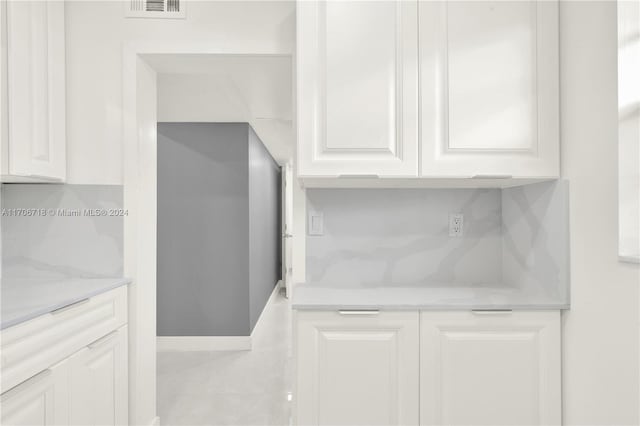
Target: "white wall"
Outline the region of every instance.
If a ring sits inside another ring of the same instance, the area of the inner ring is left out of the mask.
[[[290,1],[274,2],[223,1],[189,2],[186,20],[125,19],[123,15],[123,3],[116,1],[71,1],[65,4],[66,31],[67,109],[67,181],[71,183],[94,184],[123,184],[123,130],[127,131],[129,140],[135,140],[135,111],[123,112],[123,85],[129,85],[128,97],[135,94],[136,82],[123,82],[123,47],[128,44],[146,41],[191,42],[198,47],[204,45],[210,50],[218,49],[228,52],[246,51],[291,54],[295,49],[295,3]],[[152,299],[146,297],[140,305],[145,306],[130,317],[130,342],[138,342],[130,347],[130,383],[134,392],[131,396],[130,414],[132,424],[147,424],[155,412],[155,288],[155,276],[139,275],[135,267],[154,263],[155,253],[148,253],[154,258],[136,259],[134,253],[125,251],[125,274],[135,278],[138,283],[130,292],[130,304],[134,308],[142,294],[153,295]],[[134,247],[136,235],[152,227],[155,236],[155,222],[136,222],[139,195],[125,187],[125,205],[130,206],[132,213],[125,225],[125,247]],[[304,277],[304,234],[294,239],[294,275]],[[304,194],[296,187],[294,194],[295,203],[304,209]],[[137,182],[137,166],[130,166],[128,182]],[[141,200],[142,205],[155,209],[155,197],[150,201]],[[129,158],[135,163],[137,147],[131,146]],[[127,72],[133,76],[135,64],[131,63]],[[139,72],[153,74],[139,64]],[[146,163],[142,166],[155,170],[154,166]],[[131,99],[128,105],[137,105]],[[155,271],[155,267],[145,269]]]
[[[293,51],[295,36],[295,6],[294,2],[200,1],[189,1],[186,20],[146,19],[125,19],[123,4],[118,1],[68,1],[66,5],[67,123],[68,148],[67,179],[69,183],[123,184],[122,152],[122,50],[125,43],[150,40],[173,42],[193,41],[229,51],[244,50],[269,50],[288,54]]]
[[[156,418],[156,286],[157,257],[155,252],[157,233],[157,194],[156,187],[157,165],[157,119],[156,74],[142,59],[130,52],[123,63],[124,71],[131,78],[126,82],[123,120],[124,136],[128,142],[125,146],[124,207],[130,213],[124,219],[124,275],[133,281],[128,287],[129,375],[129,425],[150,425]]]
[[[563,315],[563,368],[564,424],[570,425],[639,424],[639,351],[638,346],[640,270],[637,265],[619,263],[617,241],[617,76],[616,61],[617,43],[615,2],[582,2],[562,1],[560,7],[561,123],[562,165],[563,175],[570,180],[571,262],[571,310]]]
[[[265,58],[250,58],[229,73],[215,74],[158,74],[158,122],[248,122],[276,161],[282,166],[293,159],[294,133],[291,122],[291,88],[293,83],[291,73],[291,57]],[[279,69],[268,70],[268,66]],[[243,72],[251,75],[242,77]],[[232,60],[239,62],[238,58]]]
[[[619,254],[629,260],[640,262],[640,0],[626,0],[618,2],[618,100],[619,114],[618,143],[619,153],[618,157],[619,187]]]

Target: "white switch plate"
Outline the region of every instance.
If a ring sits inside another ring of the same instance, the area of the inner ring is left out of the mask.
[[[464,218],[463,214],[459,213],[449,213],[449,237],[459,237],[463,236],[464,228]]]
[[[319,212],[310,212],[308,218],[308,235],[320,236],[323,235],[323,214]]]

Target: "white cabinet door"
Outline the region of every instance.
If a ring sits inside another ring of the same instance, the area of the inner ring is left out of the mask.
[[[535,312],[421,312],[420,407],[420,424],[425,425],[559,425],[561,421],[561,365],[560,312]]]
[[[558,5],[556,1],[483,1],[419,2],[421,113],[421,175],[427,177],[469,177],[476,176],[559,177]]]
[[[2,356],[2,363],[0,375],[0,392],[7,390],[84,348],[90,343],[127,323],[127,286],[122,286],[106,292],[64,307],[47,315],[43,315],[0,331],[0,352]]]
[[[297,5],[297,44],[298,176],[376,175],[383,176],[417,176],[418,166],[417,144],[418,54],[417,1],[299,1]]]
[[[0,398],[1,425],[6,426],[40,426],[67,425],[69,420],[68,411],[69,393],[68,395],[69,375],[68,363],[66,360],[53,367],[49,368],[3,394]]]
[[[417,312],[383,312],[376,314],[355,311],[347,313],[298,311],[296,315],[296,330],[297,376],[294,400],[296,425],[369,425],[400,425],[409,426],[418,424],[418,379],[419,321]]]
[[[128,419],[127,327],[124,326],[91,344],[70,358],[71,370],[70,424],[79,426],[94,425],[127,425]]]
[[[9,1],[6,5],[6,34],[7,56],[6,68],[8,84],[7,93],[8,133],[5,152],[9,156],[2,172],[4,181],[37,180],[64,180],[66,175],[65,128],[65,54],[64,1]]]
[[[7,54],[6,13],[7,1],[0,1],[0,172],[3,174],[8,171],[8,113],[7,109],[8,104],[7,89]]]

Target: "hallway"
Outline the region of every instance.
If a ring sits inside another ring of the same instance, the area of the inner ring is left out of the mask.
[[[281,292],[270,299],[254,331],[251,351],[183,352],[158,352],[157,366],[158,408],[161,424],[169,426],[188,425],[249,425],[253,426],[290,425],[292,380],[291,333],[291,311],[289,302]]]

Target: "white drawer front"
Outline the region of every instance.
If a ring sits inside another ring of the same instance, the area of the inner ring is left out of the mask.
[[[77,351],[110,332],[127,323],[127,287],[123,286],[77,303],[4,330],[0,334],[0,344],[2,379],[0,392],[4,392]]]

